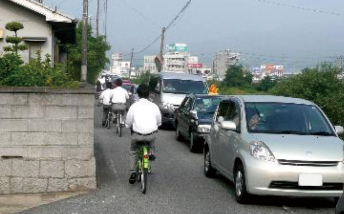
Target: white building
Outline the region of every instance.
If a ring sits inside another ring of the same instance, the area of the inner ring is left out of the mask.
[[[213,71],[216,76],[221,80],[224,79],[226,72],[231,65],[234,65],[238,63],[240,59],[240,55],[239,53],[231,52],[230,50],[226,50],[226,51],[216,54],[216,56],[213,62]]]
[[[175,72],[186,72],[187,68],[188,58],[190,55],[190,53],[184,52],[171,52],[167,53],[163,56],[164,58],[163,70]]]
[[[201,67],[197,67],[200,63],[198,62],[198,58],[197,56],[193,56],[188,52],[188,48],[186,44],[182,43],[173,43],[175,44],[170,44],[166,45],[166,52],[163,56],[163,65],[162,70],[167,71],[183,73],[197,73],[195,69],[198,68],[203,68],[203,64]],[[149,71],[152,73],[158,72],[155,62],[156,55],[151,55],[147,56],[144,56],[144,63],[143,70],[145,71]]]
[[[144,56],[144,64],[143,71],[151,71],[149,72],[154,73],[158,72],[155,62],[155,58],[158,56],[155,55],[147,55],[149,56]]]

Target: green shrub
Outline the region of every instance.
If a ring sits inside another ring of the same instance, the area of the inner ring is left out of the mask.
[[[307,68],[303,70],[302,74],[297,75],[283,80],[274,87],[269,92],[275,95],[287,96],[289,97],[302,98],[307,100],[312,101],[321,107],[326,114],[334,125],[340,125],[344,126],[344,85],[343,81],[337,78],[338,73],[339,69],[328,64],[322,64],[315,68]]]
[[[247,95],[252,94],[250,95],[257,94],[264,94],[263,92],[259,92],[257,91],[253,88],[247,88],[229,87],[221,86],[219,89],[219,94],[224,95]]]
[[[28,63],[24,65],[19,65],[12,67],[10,67],[6,70],[0,71],[0,85],[7,86],[34,86],[38,87],[42,86],[53,87],[69,87],[74,88],[78,87],[78,82],[69,81],[68,76],[63,72],[64,68],[60,65],[51,66],[51,57],[47,54],[44,60],[42,60],[40,51],[37,54],[37,59],[33,59]],[[15,55],[10,54],[0,60],[0,66],[5,60],[5,68],[6,66],[6,60],[18,60]]]

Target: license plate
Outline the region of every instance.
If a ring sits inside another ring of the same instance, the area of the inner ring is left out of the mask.
[[[299,186],[322,186],[323,184],[322,175],[314,174],[300,174],[299,177],[299,183],[298,181]]]

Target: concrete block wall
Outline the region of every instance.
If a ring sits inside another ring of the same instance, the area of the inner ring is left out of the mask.
[[[92,87],[86,87],[78,90],[71,90],[40,88],[0,88],[0,194],[27,193],[39,193],[96,189],[96,167],[94,155],[94,95]]]

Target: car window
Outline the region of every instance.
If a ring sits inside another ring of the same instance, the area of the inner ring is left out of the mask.
[[[189,97],[187,97],[182,104],[181,109],[183,111],[187,112],[191,110],[192,101],[193,99]]]
[[[229,102],[227,101],[222,101],[219,105],[218,111],[217,113],[216,120],[217,122],[219,118],[222,117],[224,120],[226,117],[227,113],[229,109]]]
[[[163,82],[163,92],[168,93],[182,93],[187,94],[191,93],[198,94],[207,94],[208,91],[206,83],[201,81],[184,80],[178,79],[164,79]]]
[[[247,127],[249,132],[270,133],[296,134],[305,135],[327,135],[329,136],[334,134],[324,116],[319,110],[316,106],[308,105],[295,104],[279,103],[246,103],[245,107]]]
[[[228,106],[228,110],[226,115],[224,119],[227,121],[231,121],[235,123],[237,127],[239,125],[240,119],[240,111],[239,107],[234,103],[236,102],[230,101]]]

